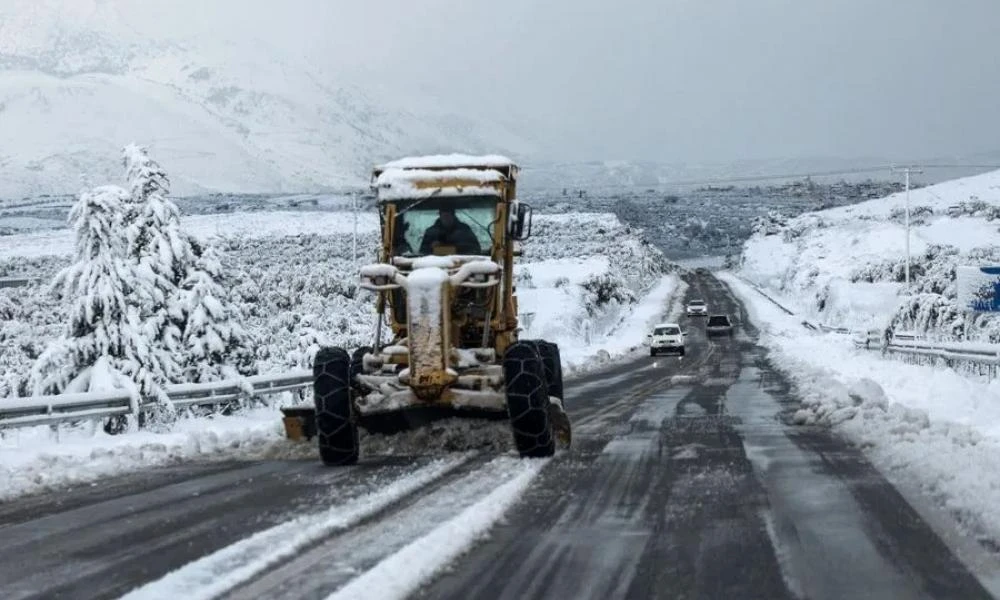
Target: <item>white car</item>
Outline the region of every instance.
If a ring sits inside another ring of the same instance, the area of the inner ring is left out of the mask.
[[[686,308],[686,314],[689,316],[708,316],[708,307],[704,300],[696,299],[689,302]]]
[[[650,356],[655,356],[661,353],[675,353],[681,356],[685,356],[685,338],[688,334],[682,331],[679,325],[674,323],[663,323],[655,326],[653,332],[647,336],[650,342]]]

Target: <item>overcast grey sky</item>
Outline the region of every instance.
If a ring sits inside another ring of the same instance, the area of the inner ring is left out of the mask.
[[[535,137],[561,159],[630,158],[688,162],[810,156],[916,158],[1000,150],[1000,0],[508,0],[504,2],[433,0],[332,1],[296,0],[280,3],[263,0],[248,15],[247,0],[226,2],[183,17],[219,31],[215,7],[227,4],[229,31],[292,48],[334,72],[365,80],[390,80],[401,89],[416,88],[461,105],[463,114],[482,112],[521,116]]]

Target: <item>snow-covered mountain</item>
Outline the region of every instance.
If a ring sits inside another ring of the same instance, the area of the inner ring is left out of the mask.
[[[890,165],[918,162],[922,164],[951,165],[972,165],[967,167],[932,168],[918,176],[921,184],[935,183],[976,174],[989,170],[989,165],[1000,165],[1000,152],[975,155],[929,158],[918,161],[904,161],[878,156],[850,158],[826,157],[804,157],[792,159],[761,159],[727,163],[669,163],[653,161],[619,160],[600,160],[581,162],[559,162],[548,160],[544,156],[524,165],[523,181],[527,188],[606,190],[619,191],[623,188],[650,188],[683,189],[713,184],[742,186],[765,185],[798,180],[809,174],[817,182],[853,181],[899,179],[890,171]]]
[[[883,327],[891,323],[897,328],[914,329],[936,337],[996,340],[1000,335],[1000,320],[986,313],[969,319],[957,303],[956,266],[1000,265],[1000,170],[930,186],[911,191],[911,270],[912,294],[908,297],[904,286],[905,242],[905,198],[903,193],[854,205],[815,212],[787,220],[778,216],[755,223],[756,234],[744,246],[741,274],[756,283],[784,295],[804,315],[832,325],[856,328]]]
[[[185,195],[213,191],[315,191],[364,182],[371,164],[403,154],[445,151],[531,153],[534,144],[483,114],[460,114],[437,98],[424,96],[415,90],[393,91],[391,82],[363,82],[351,75],[322,68],[299,53],[250,36],[241,38],[237,14],[231,28],[213,35],[198,30],[159,32],[154,16],[135,0],[5,0],[0,6],[0,197],[15,198],[46,193],[75,193],[82,185],[103,183],[119,174],[119,148],[132,141],[149,146],[152,155],[173,174],[174,193]],[[184,0],[170,4],[171,10],[196,20],[200,3]]]

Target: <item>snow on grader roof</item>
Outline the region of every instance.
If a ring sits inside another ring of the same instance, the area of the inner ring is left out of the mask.
[[[504,168],[516,166],[512,159],[499,155],[478,155],[448,154],[446,155],[434,155],[407,157],[386,163],[376,170],[380,171],[388,169],[446,169],[466,167],[473,168]]]
[[[500,195],[503,183],[516,177],[517,167],[507,159],[495,156],[477,157],[467,157],[460,155],[448,155],[406,159],[387,164],[422,165],[451,165],[447,166],[386,166],[375,168],[373,186],[377,191],[380,200],[410,199],[428,197],[448,197],[478,195]]]

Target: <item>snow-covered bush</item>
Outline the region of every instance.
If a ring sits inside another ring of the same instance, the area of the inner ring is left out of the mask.
[[[911,256],[910,263],[910,278],[918,285],[926,284],[926,289],[920,290],[932,293],[942,293],[955,278],[955,266],[959,252],[957,248],[947,245],[929,245],[922,253]],[[892,282],[901,283],[905,282],[905,258],[893,258],[865,264],[855,269],[850,276],[850,281],[870,283],[883,282]]]
[[[0,321],[10,321],[14,319],[18,313],[18,308],[10,298],[5,295],[0,295]]]
[[[775,211],[770,211],[765,215],[754,217],[751,222],[751,235],[758,235],[765,236],[776,235],[782,232],[782,229],[788,224],[788,218],[784,215]]]
[[[822,217],[814,213],[808,213],[789,220],[781,232],[783,240],[788,243],[800,238],[815,230],[823,228],[827,226]]]
[[[950,338],[960,338],[964,336],[966,314],[958,308],[954,302],[939,294],[917,294],[904,300],[890,324],[892,330],[916,331],[921,333],[935,332]]]
[[[983,218],[988,221],[1000,219],[1000,205],[989,203],[976,198],[961,202],[956,205],[954,209],[948,211],[952,217],[958,217],[962,216]]]
[[[916,226],[926,224],[929,218],[934,215],[934,208],[924,205],[910,207],[910,222],[911,226]],[[904,223],[906,218],[906,211],[905,207],[897,207],[890,210],[889,218],[894,221],[900,223]]]
[[[621,278],[611,273],[594,274],[580,284],[587,293],[584,304],[589,315],[593,317],[610,304],[627,305],[636,301],[636,297]]]
[[[533,288],[534,286],[533,277],[530,270],[517,270],[514,275],[515,285],[520,288]]]

